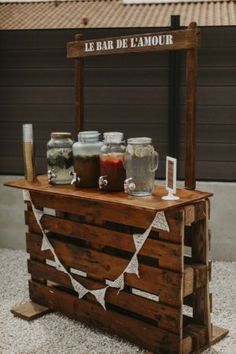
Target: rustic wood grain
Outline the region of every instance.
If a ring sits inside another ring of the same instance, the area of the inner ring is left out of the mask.
[[[193,314],[194,322],[200,325],[205,325],[207,332],[208,344],[211,340],[211,330],[210,307],[209,282],[209,251],[208,224],[208,220],[209,206],[207,200],[205,203],[205,219],[201,220],[197,222],[192,225],[192,230],[193,234],[192,241],[192,254],[193,262],[198,263],[204,264],[207,268],[206,275],[206,285],[194,291],[193,302]]]
[[[117,289],[111,288],[107,289],[105,299],[106,303],[114,305],[124,309],[133,313],[136,313],[156,322],[157,327],[170,331],[177,334],[180,334],[180,325],[181,315],[180,308],[165,305],[155,301],[130,293],[122,291],[117,295]],[[46,279],[59,284],[67,288],[72,289],[71,282],[68,276],[64,273],[57,270],[51,266],[28,260],[28,271],[33,275],[42,276],[43,274]],[[73,278],[74,278],[90,289],[98,289],[104,287],[104,283],[99,282],[72,273]],[[89,301],[96,301],[91,295]]]
[[[83,58],[78,58],[76,59],[75,60],[75,84],[74,82],[75,88],[75,134],[77,134],[81,131],[84,129],[84,62]],[[82,37],[81,33],[77,35],[75,35],[75,43],[79,43]],[[76,135],[75,139],[77,140],[77,135]]]
[[[130,260],[82,247],[52,238],[49,235],[49,239],[53,246],[58,257],[64,265],[86,272],[90,278],[96,277],[113,280],[120,275],[127,265]],[[143,264],[139,264],[140,278],[133,274],[125,274],[125,284],[141,290],[147,291],[157,295],[160,297],[161,302],[177,306],[179,305],[181,298],[181,293],[180,288],[182,275],[171,271],[150,266]],[[54,260],[54,258],[50,251],[41,251],[42,236],[36,234],[28,233],[26,234],[27,251],[31,254],[38,254],[46,259]],[[194,285],[186,285],[186,292],[189,293],[189,287]],[[186,271],[190,268],[187,266]]]
[[[109,332],[117,334],[129,340],[158,354],[178,354],[178,347],[179,337],[175,334],[166,331],[128,316],[111,310],[106,311],[99,305],[82,300],[84,299],[79,300],[77,296],[72,295],[54,288],[47,288],[46,286],[32,282],[29,282],[30,296],[32,300],[50,307],[51,309],[62,312],[72,319],[76,319]]]
[[[29,301],[25,303],[11,309],[11,313],[13,313],[13,315],[22,319],[29,321],[36,319],[52,311],[49,308],[39,304],[32,301]]]
[[[173,209],[184,206],[203,199],[212,196],[212,193],[196,191],[184,189],[177,189],[177,193],[180,198],[178,201],[164,201],[160,198],[166,194],[166,188],[160,185],[156,187],[152,196],[144,197],[143,198],[130,196],[122,192],[108,193],[102,192],[98,189],[91,188],[89,189],[75,188],[70,185],[57,186],[49,185],[47,176],[43,175],[37,177],[37,180],[33,183],[28,183],[25,179],[21,179],[5,183],[5,185],[10,187],[28,190],[34,192],[38,192],[37,196],[38,198],[42,192],[45,199],[48,195],[52,196],[54,195],[58,197],[58,202],[60,202],[60,197],[67,197],[69,200],[75,198],[78,203],[82,199],[85,204],[87,200],[112,204],[112,206],[118,205],[123,206],[135,207],[138,213],[140,209],[144,212],[147,210],[155,211]],[[46,206],[42,203],[44,207]],[[128,212],[126,216],[128,216]]]
[[[134,35],[114,37],[101,38],[98,40],[91,40],[76,42],[67,42],[67,58],[76,58],[92,56],[111,55],[113,54],[126,53],[156,52],[170,50],[181,50],[188,49],[196,47],[197,43],[196,32],[190,28],[188,29],[175,31],[148,33]],[[163,45],[144,47],[123,48],[117,49],[117,48],[105,50],[97,50],[89,52],[85,52],[85,43],[95,43],[95,44],[99,41],[116,41],[116,39],[125,39],[128,41],[133,37],[139,38],[143,36],[152,36],[156,35],[173,35],[173,44],[169,45]]]
[[[197,51],[196,47],[191,49],[187,50],[186,57],[186,128],[185,126],[186,131],[185,135],[186,143],[185,168],[185,187],[189,189],[195,189],[196,185],[195,169],[196,149],[195,145],[196,143],[196,94],[197,66]],[[196,27],[196,24],[192,24],[191,27],[194,32],[197,37],[198,35],[198,31]]]
[[[133,254],[135,252],[135,248],[132,234],[117,231],[106,228],[64,219],[49,215],[44,215],[41,220],[42,227],[47,230],[67,236],[73,239],[77,239],[86,241],[90,243],[90,248],[94,248],[96,244],[130,252]],[[139,254],[145,256],[155,259],[159,261],[159,267],[172,270],[179,272],[182,272],[181,244],[166,242],[156,239],[152,239],[148,238],[146,241]],[[26,224],[29,225],[32,232],[41,234],[41,231],[34,216],[33,212],[25,212],[26,216]]]

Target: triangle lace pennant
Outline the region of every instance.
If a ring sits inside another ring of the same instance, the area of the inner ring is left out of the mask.
[[[41,249],[41,251],[50,250],[54,249],[53,248],[51,244],[45,234],[44,233],[43,237]]]
[[[33,208],[34,215],[39,225],[41,219],[44,214],[43,210],[36,209],[32,204],[32,210]]]
[[[139,264],[137,256],[137,254],[135,253],[130,262],[125,270],[126,273],[130,273],[135,274],[139,277]]]
[[[88,293],[88,289],[87,289],[81,284],[73,278],[70,276],[71,283],[74,289],[78,294],[79,299],[81,299],[84,295]]]
[[[30,201],[31,203],[31,199],[30,194],[28,190],[23,190],[22,192],[23,196],[23,200],[26,201]]]
[[[107,281],[107,284],[111,287],[118,288],[119,290],[118,292],[122,291],[124,288],[124,273],[122,273],[118,278],[113,281]]]
[[[105,295],[107,288],[107,287],[104,288],[90,291],[90,293],[94,295],[95,296],[97,301],[101,304],[101,305],[106,311],[105,300]]]
[[[51,252],[53,253],[54,257],[55,267],[56,269],[65,273],[69,275],[68,271],[66,269],[62,264],[58,258],[52,246]]]
[[[148,229],[147,228],[143,234],[133,234],[133,238],[135,246],[137,252],[135,253],[138,253],[142,247],[149,235],[152,228],[152,224],[151,224]]]
[[[157,212],[157,213],[153,221],[152,226],[158,229],[165,230],[163,231],[168,231],[168,232],[170,231],[169,226],[166,219],[164,211],[160,211],[162,212]]]
[[[137,251],[142,247],[145,236],[144,234],[133,234],[133,238],[136,250]]]

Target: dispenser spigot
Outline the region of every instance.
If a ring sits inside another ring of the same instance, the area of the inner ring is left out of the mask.
[[[102,189],[104,188],[102,187],[106,187],[108,184],[107,176],[100,176],[99,179],[99,188]]]
[[[76,183],[79,183],[80,182],[80,178],[78,177],[76,172],[71,172],[70,175],[74,177],[73,178],[71,182],[72,185]]]
[[[54,170],[48,170],[48,179],[49,183],[52,183],[53,179],[54,179],[58,176],[52,171]]]
[[[133,183],[133,178],[131,177],[129,178],[127,178],[124,182],[124,189],[125,193],[128,193],[134,191],[136,188],[136,186],[134,182]]]

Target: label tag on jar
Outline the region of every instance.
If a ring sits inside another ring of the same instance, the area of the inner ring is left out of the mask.
[[[177,200],[180,198],[179,197],[175,195],[176,191],[176,186],[177,166],[177,159],[167,156],[166,159],[166,190],[168,191],[168,195],[162,197],[163,200]]]

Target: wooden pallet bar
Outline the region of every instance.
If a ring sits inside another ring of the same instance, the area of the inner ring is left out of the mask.
[[[84,117],[84,60],[90,56],[167,51],[183,51],[186,55],[186,77],[185,188],[176,190],[180,199],[176,201],[164,201],[161,197],[166,194],[165,187],[157,186],[152,195],[144,198],[133,197],[122,192],[114,193],[105,193],[95,189],[77,189],[73,186],[49,185],[47,176],[40,176],[32,183],[22,180],[12,181],[5,185],[29,191],[34,207],[45,211],[40,223],[53,249],[41,251],[43,235],[34,215],[32,205],[28,201],[25,213],[25,222],[28,227],[26,235],[26,247],[30,257],[28,261],[28,270],[31,276],[29,287],[30,302],[13,313],[28,320],[45,313],[45,309],[59,311],[71,318],[78,320],[105,331],[116,334],[156,354],[193,354],[201,351],[226,336],[227,330],[212,326],[210,317],[212,297],[209,291],[209,283],[211,276],[211,264],[209,260],[209,239],[208,220],[210,213],[209,193],[195,190],[195,137],[197,48],[199,40],[199,30],[194,22],[188,28],[180,30],[97,39],[86,40],[79,34],[67,46],[67,57],[75,60],[76,75],[75,79],[76,133],[83,129]],[[158,212],[164,212],[170,231],[153,228],[138,255],[139,274],[124,273],[124,289],[118,293],[116,289],[109,286],[105,294],[105,311],[94,295],[93,290],[103,289],[120,276],[126,268],[135,251],[133,234],[142,233],[149,227]],[[73,285],[73,279],[78,281],[87,289],[92,290],[79,299]],[[58,270],[55,266],[53,251],[59,260],[68,273]],[[192,315],[184,315],[184,306],[190,306]]]
[[[72,318],[121,336],[154,353],[175,353],[188,354],[210,345],[212,338],[210,316],[209,274],[211,270],[208,258],[207,226],[210,193],[186,190],[178,190],[181,200],[173,202],[162,201],[161,197],[165,192],[164,187],[157,187],[153,196],[143,199],[128,196],[122,192],[110,194],[91,189],[78,190],[71,186],[56,186],[48,185],[46,176],[39,176],[36,183],[30,184],[23,179],[7,184],[17,188],[28,189],[35,207],[45,210],[41,224],[58,257],[73,278],[89,289],[94,290],[103,288],[111,281],[117,278],[126,267],[135,250],[132,233],[141,233],[149,226],[158,210],[163,210],[170,228],[170,232],[153,228],[138,256],[140,279],[134,274],[125,274],[125,289],[118,294],[116,289],[109,286],[105,296],[106,312],[100,305],[92,294],[87,294],[79,300],[67,274],[56,269],[53,264],[54,257],[50,250],[41,251],[42,233],[29,202],[25,211],[25,221],[28,228],[26,235],[26,245],[30,258],[28,262],[28,270],[31,276],[29,291],[31,301],[50,310],[60,311]],[[193,316],[183,316],[184,303],[193,308]],[[28,319],[35,318],[31,302],[28,312]],[[192,255],[185,256],[184,247],[187,243]],[[146,334],[140,338],[140,331]]]

